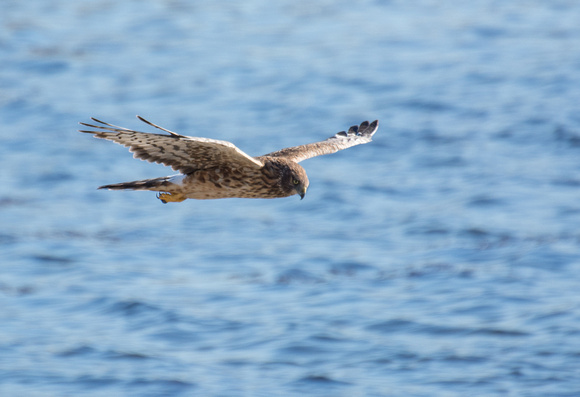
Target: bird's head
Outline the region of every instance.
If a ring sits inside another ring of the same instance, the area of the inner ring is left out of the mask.
[[[307,175],[305,171],[301,166],[296,163],[290,163],[288,168],[284,174],[282,179],[282,183],[285,189],[292,195],[297,194],[303,199],[305,195],[309,185],[309,181]]]

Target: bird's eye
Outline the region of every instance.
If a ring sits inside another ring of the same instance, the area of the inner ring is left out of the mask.
[[[299,180],[295,179],[293,179],[293,184],[295,185],[297,185],[301,182]]]

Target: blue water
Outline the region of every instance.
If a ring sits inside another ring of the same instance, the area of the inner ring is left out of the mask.
[[[576,1],[322,1],[103,1],[3,1],[0,22],[0,396],[580,396],[580,4]],[[365,120],[381,120],[373,143],[303,162],[311,183],[306,199],[188,201],[162,205],[152,192],[97,191],[99,185],[173,174],[168,168],[132,159],[126,148],[76,132],[79,123],[93,116],[115,124],[152,131],[133,117],[137,114],[179,133],[232,141],[252,156],[322,139]]]

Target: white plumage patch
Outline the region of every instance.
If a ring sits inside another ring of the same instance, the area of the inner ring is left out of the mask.
[[[183,181],[185,177],[185,175],[181,174],[176,174],[178,175],[171,176],[169,180],[168,181],[174,184],[181,186],[183,186]]]

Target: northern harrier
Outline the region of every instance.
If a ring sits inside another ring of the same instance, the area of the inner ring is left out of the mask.
[[[303,199],[309,185],[307,174],[298,162],[317,156],[332,153],[353,146],[370,142],[378,127],[378,120],[371,122],[366,121],[357,126],[352,126],[347,132],[343,131],[323,141],[284,149],[257,157],[251,157],[229,142],[205,138],[184,136],[161,127],[137,116],[142,121],[169,134],[157,134],[140,132],[117,126],[92,118],[98,125],[79,123],[97,130],[81,130],[80,132],[94,134],[95,137],[114,141],[129,148],[136,158],[169,166],[180,173],[176,175],[102,186],[98,189],[125,190],[147,190],[159,192],[157,197],[164,203],[171,202],[180,202],[186,199],[251,198],[278,198],[291,196],[297,194]]]

